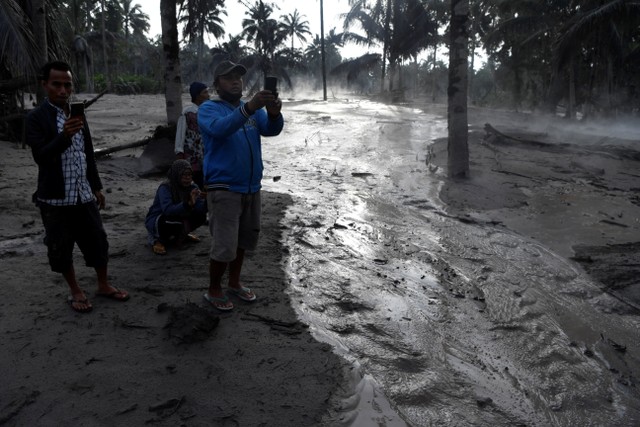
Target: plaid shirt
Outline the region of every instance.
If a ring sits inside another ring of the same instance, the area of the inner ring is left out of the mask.
[[[40,202],[55,206],[70,206],[82,203],[86,203],[95,199],[86,176],[87,170],[86,156],[84,150],[84,138],[82,130],[72,137],[72,143],[70,147],[62,153],[61,158],[65,183],[65,199],[39,199]],[[63,132],[64,123],[67,118],[63,110],[55,105],[51,104],[56,109],[57,113],[56,119],[58,132]]]

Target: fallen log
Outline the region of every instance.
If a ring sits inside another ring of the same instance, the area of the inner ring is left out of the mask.
[[[19,120],[24,120],[28,112],[29,111],[14,113],[4,116],[0,117],[0,122],[7,122]],[[85,108],[87,108],[97,101],[100,98],[105,95],[108,91],[105,89],[93,98],[87,101],[84,101]],[[26,144],[25,145],[24,128],[23,130],[21,138],[22,142],[22,147],[25,148]],[[0,81],[0,84],[7,84],[6,81]],[[20,80],[18,79],[14,79],[15,81]],[[24,122],[22,126],[24,127]]]
[[[25,112],[15,113],[0,117],[0,122],[10,121],[14,120],[23,119],[26,117],[27,113],[25,110]],[[87,101],[84,101],[85,108],[87,108],[97,101],[100,98],[105,95],[108,91],[106,89],[100,93],[93,98]]]
[[[101,157],[120,151],[131,148],[134,148],[146,145],[154,139],[152,138],[146,138],[148,139],[133,142],[115,146],[106,148],[99,148],[94,150],[96,158]]]
[[[90,100],[84,102],[85,108],[85,109],[92,105],[94,103],[100,98],[108,92],[107,88]]]
[[[508,135],[499,131],[490,124],[486,123],[484,127],[485,132],[489,135],[493,135],[501,138],[510,140],[529,145],[540,147],[550,147],[555,145],[553,144],[540,141],[527,139]]]

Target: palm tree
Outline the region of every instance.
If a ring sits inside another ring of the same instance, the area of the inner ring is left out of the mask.
[[[65,60],[69,58],[69,52],[68,48],[61,38],[61,27],[55,23],[62,21],[59,12],[60,5],[55,0],[28,0],[24,1],[12,0],[3,0],[0,5],[0,80],[7,80],[16,79],[22,82],[18,87],[25,83],[35,83],[39,68],[48,60],[50,54],[55,57]],[[14,87],[19,82],[7,83]]]
[[[122,26],[124,33],[124,51],[128,53],[125,57],[129,66],[129,71],[136,72],[143,60],[143,46],[148,43],[144,34],[150,29],[149,16],[142,11],[140,4],[132,5],[133,0],[121,0],[121,8],[123,16]],[[133,46],[130,39],[133,38]]]
[[[393,89],[394,76],[398,70],[398,84],[401,90],[403,87],[403,77],[400,66],[404,61],[411,60],[417,61],[418,54],[433,44],[432,40],[437,39],[437,25],[421,1],[411,0],[397,1],[394,1],[390,21],[393,31],[388,40],[388,57],[390,68],[390,89]]]
[[[19,2],[15,0],[7,0],[0,3],[0,47],[0,80],[6,80],[12,78],[28,79],[35,82],[37,71],[42,62],[42,53],[37,44],[33,28],[25,25],[29,18]]]
[[[212,60],[211,67],[223,60],[229,60],[237,63],[243,58],[248,55],[247,49],[243,43],[243,39],[241,35],[237,35],[235,36],[229,36],[228,41],[224,42],[217,47],[211,48]]]
[[[385,18],[385,6],[383,0],[378,0],[372,3],[364,0],[349,0],[349,4],[352,6],[350,10],[344,17],[345,40],[358,44],[371,47],[385,41],[389,32],[389,27],[384,27],[387,22]],[[384,84],[386,73],[387,45],[383,43],[382,56],[382,67],[381,92],[384,88]],[[365,34],[364,36],[351,32],[346,31],[356,24],[360,26],[360,28]]]
[[[302,19],[305,17],[300,15],[297,9],[295,9],[294,12],[287,15],[282,15],[281,17],[283,20],[282,27],[287,33],[291,39],[291,51],[294,52],[294,39],[297,37],[299,41],[303,42],[307,42],[306,35],[312,34],[309,30],[309,25],[308,21]]]
[[[343,42],[342,33],[337,33],[335,28],[330,30],[324,39],[325,53],[325,58],[328,69],[332,70],[342,62],[342,58],[338,49],[338,48],[343,46]],[[304,56],[305,60],[309,65],[310,70],[321,70],[322,52],[322,42],[319,35],[316,34],[313,40],[305,47]]]
[[[481,40],[483,39],[487,32],[491,23],[489,12],[491,3],[491,0],[479,0],[470,3],[470,22],[469,34],[470,38],[469,47],[470,52],[469,53],[470,62],[469,73],[469,94],[473,93],[473,86],[475,71],[475,58],[477,50],[481,47]]]
[[[27,9],[33,28],[33,33],[37,48],[38,55],[42,64],[46,63],[48,61],[47,38],[47,29],[46,20],[47,6],[45,0],[30,0],[31,7]],[[37,97],[39,103],[44,99],[44,92],[42,87],[38,84],[37,89]]]
[[[277,47],[282,43],[287,36],[287,33],[277,21],[271,17],[274,8],[268,4],[265,4],[262,0],[258,0],[253,6],[248,6],[248,9],[245,13],[248,17],[242,20],[243,31],[242,33],[249,43],[253,43],[255,51],[260,55],[273,56]]]
[[[139,3],[132,6],[133,0],[121,0],[121,4],[123,16],[123,26],[125,37],[125,46],[128,52],[130,34],[142,36],[150,29],[149,16],[142,11],[142,7]]]
[[[95,7],[96,0],[68,0],[62,4],[65,9],[65,14],[68,18],[71,24],[71,31],[73,35],[83,34],[91,30],[91,13]]]
[[[468,30],[469,0],[451,0],[450,46],[449,51],[450,60],[449,64],[448,107],[448,172],[450,177],[467,177],[469,172],[467,98],[468,58]]]
[[[91,24],[90,13],[94,6],[93,1],[81,0],[69,0],[64,12],[69,18],[71,25],[69,34],[65,34],[65,38],[71,38],[71,50],[74,55],[74,68],[79,75],[80,71],[84,70],[84,90],[90,92],[94,91],[93,73],[92,64],[92,54],[90,45],[86,37]]]
[[[512,76],[512,88],[514,108],[519,109],[525,97],[522,90],[540,80],[545,85],[552,81],[551,59],[551,48],[554,38],[563,22],[568,18],[570,11],[567,5],[569,1],[551,2],[533,2],[526,0],[494,0],[490,7],[495,15],[493,28],[489,31],[485,39],[485,46],[492,59],[503,66]]]
[[[165,84],[165,100],[168,124],[172,125],[176,123],[182,111],[182,87],[180,65],[178,36],[177,11],[175,0],[160,0],[161,25],[162,29],[162,40],[164,56],[165,72],[164,78]]]
[[[429,47],[433,50],[428,62],[431,66],[430,72],[431,76],[431,94],[432,102],[436,101],[438,90],[438,70],[440,62],[437,57],[438,50],[441,45],[447,45],[446,35],[439,35],[435,34],[433,38],[431,38]],[[449,5],[447,4],[448,0],[432,0],[429,5],[429,12],[432,22],[439,27],[444,27],[448,25],[450,20],[449,15]]]
[[[38,70],[48,59],[48,55],[67,61],[70,54],[61,37],[61,28],[55,23],[61,21],[59,14],[60,5],[52,0],[23,1],[13,0],[3,0],[0,5],[0,131],[8,138],[18,140],[22,139],[22,121],[24,114],[24,99],[23,92],[27,87],[41,89],[41,85],[37,84]],[[38,94],[38,103],[44,98],[44,94],[41,90]]]
[[[224,0],[179,0],[181,8],[180,13],[179,23],[184,24],[183,31],[183,36],[191,42],[196,44],[197,48],[197,53],[196,57],[197,65],[197,78],[202,79],[203,74],[202,65],[205,44],[204,40],[205,34],[212,34],[217,40],[225,34],[224,23],[222,15],[226,15],[226,11],[222,10],[224,6]]]
[[[247,5],[246,17],[242,22],[243,30],[242,34],[248,42],[253,44],[254,53],[242,60],[243,64],[248,67],[247,80],[249,81],[253,80],[253,85],[250,84],[250,91],[258,88],[261,82],[257,77],[260,75],[265,76],[269,73],[279,75],[286,82],[290,83],[289,78],[284,66],[276,60],[277,50],[287,38],[287,33],[277,21],[271,17],[273,12],[272,6],[265,4],[262,0],[258,0],[253,6]]]
[[[111,89],[111,81],[112,83],[110,68],[108,62],[107,48],[107,44],[106,25],[105,0],[101,0],[101,25],[102,47],[102,52],[103,64],[105,68],[106,83],[107,89]]]
[[[324,5],[323,0],[320,0],[320,6],[321,28],[321,61],[322,71],[323,93],[323,100],[326,101],[327,99],[327,95],[326,72],[326,54],[325,49],[324,26]]]
[[[85,90],[88,92],[93,92],[95,88],[93,80],[92,61],[92,56],[91,49],[86,39],[79,35],[75,35],[72,44],[72,51],[74,52],[76,63],[76,70],[79,71],[81,63],[85,74]]]
[[[437,37],[437,26],[428,12],[423,1],[415,0],[378,0],[374,1],[358,0],[350,0],[351,9],[345,16],[344,26],[346,30],[357,24],[364,33],[364,36],[349,32],[345,34],[345,38],[349,41],[371,47],[382,45],[382,55],[381,90],[383,90],[386,79],[388,62],[392,77],[389,81],[389,90],[393,90],[394,83],[393,78],[395,71],[402,61],[407,59],[416,58],[418,54],[432,44],[432,40]]]
[[[48,58],[47,45],[47,27],[46,23],[47,5],[45,0],[31,0],[31,7],[29,11],[31,14],[30,16],[33,27],[34,36],[36,41],[42,62],[43,63],[47,62]]]
[[[592,0],[585,2],[560,30],[560,34],[554,46],[554,60],[556,73],[566,67],[570,77],[570,89],[574,94],[576,61],[590,63],[590,82],[596,81],[596,73],[603,77],[598,80],[604,88],[605,110],[609,111],[614,108],[613,99],[617,84],[633,85],[632,81],[637,75],[637,69],[625,77],[626,64],[633,54],[639,51],[638,44],[640,40],[640,2],[631,0],[610,0],[605,2]],[[590,94],[594,91],[592,82],[588,90]]]
[[[0,139],[21,140],[22,124],[14,119],[21,119],[24,106],[22,91],[27,85],[31,84],[35,87],[37,72],[38,68],[41,64],[41,51],[36,44],[32,28],[24,24],[29,21],[24,9],[14,0],[0,3],[0,56]]]
[[[347,83],[351,83],[356,80],[360,73],[368,71],[374,67],[379,65],[381,60],[381,54],[370,53],[360,56],[360,57],[343,62],[331,70],[331,75],[338,75],[345,74],[347,78]]]

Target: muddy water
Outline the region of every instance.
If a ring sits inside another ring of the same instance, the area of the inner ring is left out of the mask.
[[[638,371],[638,342],[629,342],[629,337],[638,337],[638,317],[603,313],[616,304],[570,262],[540,244],[478,220],[462,220],[451,216],[437,198],[441,172],[430,163],[432,141],[446,135],[446,120],[441,115],[362,101],[335,101],[286,104],[288,126],[282,137],[265,140],[265,190],[290,193],[296,201],[283,224],[289,255],[287,268],[298,313],[313,327],[317,336],[333,343],[337,350],[362,370],[368,405],[351,406],[356,411],[342,418],[345,424],[364,425],[547,425],[640,425],[640,401],[635,382]],[[625,352],[617,343],[624,342],[628,347]]]

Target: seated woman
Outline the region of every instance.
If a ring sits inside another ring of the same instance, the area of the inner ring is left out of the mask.
[[[160,255],[166,254],[166,245],[173,243],[179,247],[185,240],[192,241],[200,241],[191,232],[201,225],[205,223],[207,212],[207,203],[197,186],[192,180],[193,172],[188,161],[180,159],[173,162],[168,172],[168,180],[162,183],[157,189],[153,204],[150,208],[145,220],[145,225],[149,234],[149,242],[154,253]]]

